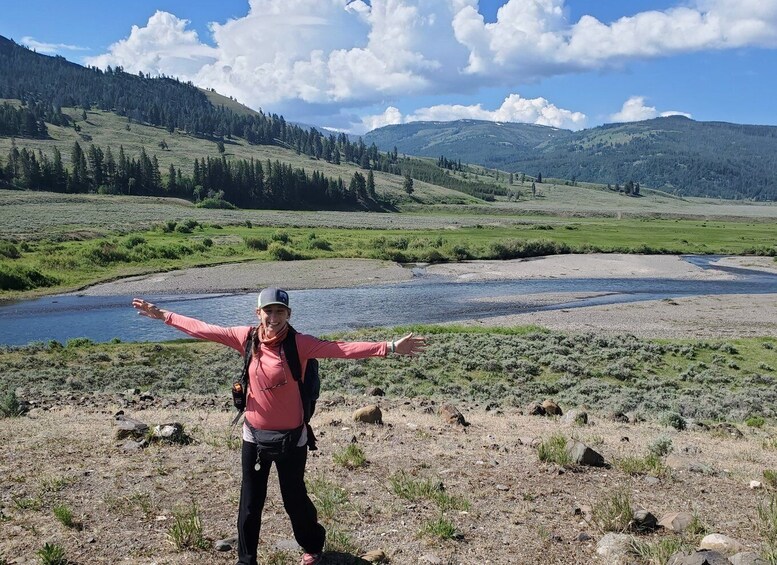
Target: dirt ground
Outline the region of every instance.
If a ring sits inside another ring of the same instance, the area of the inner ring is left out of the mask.
[[[764,491],[749,488],[750,480],[762,480],[762,470],[777,468],[777,449],[763,449],[766,431],[745,428],[745,438],[737,439],[646,424],[615,423],[592,413],[589,425],[569,427],[556,418],[523,415],[517,411],[499,413],[459,406],[470,426],[451,425],[443,421],[434,405],[396,399],[327,397],[314,419],[321,449],[309,458],[307,478],[340,487],[347,500],[327,522],[331,535],[346,535],[355,549],[329,554],[324,563],[359,562],[358,554],[381,549],[392,563],[499,564],[515,563],[598,564],[595,547],[603,532],[575,511],[582,506],[599,508],[619,489],[625,489],[636,503],[660,517],[670,511],[695,512],[710,531],[725,534],[756,550],[761,540],[754,526]],[[174,510],[196,503],[206,538],[211,541],[233,536],[240,479],[237,431],[229,430],[230,413],[222,409],[188,410],[151,409],[128,414],[151,425],[179,420],[194,440],[190,445],[153,445],[143,450],[123,452],[111,414],[119,405],[99,411],[70,407],[35,412],[29,417],[0,420],[1,484],[0,557],[13,564],[36,564],[35,552],[47,542],[61,544],[72,564],[211,564],[236,562],[235,551],[177,551],[168,538]],[[659,436],[671,439],[673,450],[667,459],[672,472],[654,482],[643,476],[629,476],[615,467],[566,469],[540,462],[533,443],[556,433],[578,438],[597,450],[609,464],[625,456],[642,457]],[[272,474],[260,546],[265,563],[297,563],[299,558]],[[447,494],[467,500],[469,509],[440,511],[431,500],[405,500],[393,492],[389,479],[401,470],[420,480],[440,481]],[[367,465],[347,470],[332,459],[353,442],[365,451]],[[353,423],[352,410],[376,400],[383,410],[383,425]],[[424,524],[443,516],[455,526],[455,538],[443,540],[420,532]],[[53,516],[53,507],[65,504],[83,529],[67,528]],[[639,536],[646,542],[663,534]]]
[[[751,481],[763,481],[763,470],[777,470],[777,431],[769,424],[762,429],[739,425],[744,438],[698,430],[679,431],[653,423],[615,423],[605,414],[591,414],[587,426],[569,426],[557,418],[524,415],[522,410],[490,411],[481,406],[458,405],[470,426],[444,423],[436,405],[416,399],[327,396],[322,399],[313,422],[321,449],[309,457],[307,475],[315,503],[322,509],[331,497],[321,485],[330,485],[342,498],[333,515],[323,520],[338,551],[327,554],[324,563],[360,563],[359,555],[380,549],[393,564],[600,564],[595,545],[604,533],[580,508],[601,509],[620,489],[659,518],[669,512],[689,511],[698,517],[707,533],[722,533],[757,551],[762,541],[756,507],[766,499],[766,490],[749,488]],[[219,398],[212,409],[162,408],[161,401],[149,409],[125,412],[151,425],[180,421],[194,441],[187,445],[156,445],[127,453],[115,436],[114,413],[121,407],[120,398],[98,410],[78,405],[75,398],[50,409],[37,409],[27,417],[0,419],[0,564],[39,564],[36,552],[47,542],[63,546],[70,564],[206,565],[236,562],[235,551],[217,552],[209,542],[234,536],[240,477],[238,432],[229,428],[230,415]],[[651,335],[774,335],[777,330],[777,295],[710,297],[560,311],[491,321],[498,324],[531,323],[572,330],[647,332]],[[711,276],[679,261],[587,256],[579,259],[505,262],[498,267],[513,276],[585,276],[583,269],[634,277],[646,269],[668,276]],[[207,281],[246,281],[260,266],[240,265],[208,272],[189,273],[99,285],[88,293],[141,294],[193,287],[223,290]],[[299,563],[298,552],[272,474],[260,545],[263,564]],[[556,434],[581,440],[604,456],[610,467],[564,468],[540,462],[535,444]],[[390,486],[399,471],[439,484],[447,494],[466,500],[469,508],[442,510],[430,499],[410,500],[399,497]],[[178,552],[168,537],[174,512],[196,503],[208,548]],[[628,457],[646,457],[649,446],[661,438],[671,440],[672,451],[665,460],[670,472],[659,478],[626,474],[616,462]],[[321,277],[306,264],[289,264],[271,277],[254,277],[258,287],[293,279],[309,289],[311,281],[342,283],[339,263],[316,265]],[[348,272],[352,282],[401,280],[413,274],[395,265],[356,261]],[[367,464],[350,470],[333,461],[351,442],[364,449]],[[373,402],[383,409],[383,425],[353,423],[352,411]],[[456,528],[450,539],[442,539],[421,529],[443,518]],[[52,513],[59,504],[70,508],[80,529],[65,527]],[[493,276],[494,266],[469,267],[445,276]],[[653,543],[673,533],[640,534],[640,540]],[[771,270],[774,263],[755,259],[756,267]],[[241,280],[232,269],[246,269]]]

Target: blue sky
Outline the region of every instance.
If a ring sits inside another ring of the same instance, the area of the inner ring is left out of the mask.
[[[175,76],[216,90],[254,108],[283,115],[290,120],[359,133],[382,125],[418,120],[482,119],[535,123],[576,130],[616,121],[632,121],[676,113],[698,120],[777,125],[777,0],[322,0],[136,0],[132,2],[24,0],[2,16],[0,34],[43,53],[58,54],[79,64],[122,66],[126,71]]]

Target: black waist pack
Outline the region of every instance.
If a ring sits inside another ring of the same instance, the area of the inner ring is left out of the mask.
[[[276,460],[285,456],[293,449],[297,447],[301,437],[304,425],[294,429],[285,431],[263,430],[255,429],[248,424],[248,427],[252,434],[257,450],[257,456],[256,469],[258,470],[260,460]]]

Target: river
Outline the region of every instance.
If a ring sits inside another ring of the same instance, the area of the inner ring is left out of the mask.
[[[730,280],[622,279],[543,279],[458,282],[422,274],[413,280],[395,284],[349,288],[298,290],[289,292],[293,310],[292,323],[299,331],[316,335],[323,335],[357,328],[447,322],[546,310],[700,295],[775,293],[777,286],[777,275],[741,268],[716,267],[738,276]],[[165,341],[185,337],[180,332],[139,316],[131,306],[131,296],[95,296],[60,295],[0,305],[0,345],[22,345],[36,341],[56,340],[63,343],[70,339],[84,337],[97,342],[104,342],[116,338],[122,341]],[[162,295],[144,297],[164,308],[221,325],[253,324],[256,294]],[[542,293],[591,293],[590,297],[538,306],[523,296]],[[684,258],[705,269],[717,258],[710,256]]]

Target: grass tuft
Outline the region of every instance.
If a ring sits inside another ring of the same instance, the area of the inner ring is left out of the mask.
[[[547,463],[554,463],[561,466],[569,466],[572,462],[571,458],[566,448],[567,440],[561,433],[555,433],[543,441],[538,447],[538,454],[540,461]]]
[[[60,545],[47,543],[35,553],[39,557],[41,565],[67,565],[68,561],[65,556],[65,551]]]
[[[351,443],[344,449],[334,454],[333,455],[333,459],[336,464],[347,469],[354,469],[362,467],[366,465],[366,459],[365,454],[362,448],[355,444]]]
[[[203,535],[203,529],[196,504],[192,503],[190,506],[173,510],[173,517],[174,521],[168,532],[168,537],[178,551],[189,550],[201,550],[207,548],[207,543]]]

